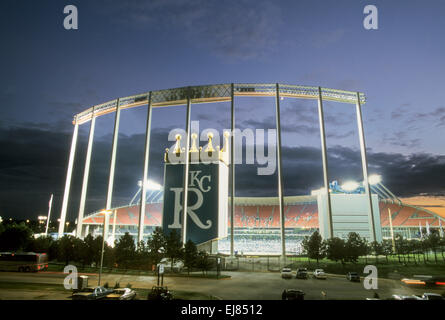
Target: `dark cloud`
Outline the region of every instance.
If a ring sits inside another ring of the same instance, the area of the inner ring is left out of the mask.
[[[69,133],[30,128],[0,128],[0,216],[31,217],[46,213],[50,192],[55,194],[53,215],[59,215],[63,192],[71,137]],[[445,156],[420,153],[408,155],[368,151],[370,173],[382,174],[384,184],[401,197],[421,193],[444,193]],[[283,147],[283,170],[285,195],[307,194],[322,185],[321,150],[314,147]],[[126,205],[137,190],[137,181],[141,179],[144,139],[144,134],[128,135],[119,136],[113,206]],[[111,147],[110,136],[96,139],[94,146],[86,212],[101,209],[104,205],[108,180],[109,160]],[[237,165],[237,174],[236,178],[237,196],[276,196],[277,178],[276,174],[269,176],[256,176],[257,165]],[[361,172],[360,151],[338,145],[328,149],[330,180],[336,179],[342,182],[350,179],[361,180]],[[166,139],[170,128],[153,130],[151,143],[149,177],[159,182],[163,181],[163,153],[165,148],[174,144]],[[86,148],[86,135],[79,137],[69,207],[69,217],[74,218],[77,214]]]
[[[251,1],[243,0],[231,0],[222,2],[201,0],[153,0],[149,1],[135,0],[126,2],[109,0],[109,9],[118,22],[130,27],[143,28],[149,27],[159,31],[170,27],[185,33],[189,43],[209,49],[216,55],[227,58],[245,59],[263,57],[267,55],[276,47],[277,39],[276,35],[282,19],[280,9],[274,2],[265,0],[255,1],[254,6]]]

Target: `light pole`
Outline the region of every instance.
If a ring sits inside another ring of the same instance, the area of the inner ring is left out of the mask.
[[[100,212],[100,214],[104,214],[103,233],[103,237],[101,253],[101,257],[100,268],[99,273],[98,286],[100,286],[102,269],[103,267],[104,249],[105,240],[106,234],[106,230],[105,230],[107,225],[106,221],[108,217],[112,212],[111,210],[104,210]]]

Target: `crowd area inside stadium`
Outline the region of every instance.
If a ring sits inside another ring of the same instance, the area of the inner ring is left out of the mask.
[[[270,254],[280,252],[281,247],[279,205],[248,205],[236,205],[234,218],[234,250],[239,254]],[[381,200],[379,204],[381,225],[383,238],[390,238],[390,220],[388,212],[391,212],[391,216],[394,233],[403,235],[406,239],[420,238],[420,228],[440,228],[440,216],[423,208],[413,206],[398,202]],[[313,232],[318,229],[318,207],[316,200],[289,204],[285,205],[284,210],[285,219],[286,251],[290,254],[298,254],[301,250],[301,241]],[[116,216],[112,215],[110,219],[110,231],[114,229],[114,240],[118,238],[127,232],[136,237],[137,233],[139,217],[139,205],[116,208]],[[162,203],[147,203],[146,208],[144,234],[147,239],[154,229],[162,225]],[[83,219],[85,234],[102,235],[103,217],[96,212]],[[230,237],[218,240],[218,250],[223,253],[230,251]],[[232,225],[229,216],[228,226]]]

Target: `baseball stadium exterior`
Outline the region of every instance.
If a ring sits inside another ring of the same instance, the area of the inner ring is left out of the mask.
[[[318,228],[324,238],[342,235],[352,231],[362,232],[371,241],[377,241],[399,233],[409,238],[419,237],[419,225],[428,228],[441,228],[441,217],[424,208],[404,204],[380,182],[371,183],[369,176],[361,107],[366,101],[364,93],[316,87],[279,84],[231,84],[198,86],[152,91],[141,94],[117,99],[94,106],[74,116],[74,128],[62,206],[60,215],[59,236],[63,235],[68,207],[78,131],[80,125],[90,122],[90,129],[77,219],[76,236],[83,237],[88,234],[102,235],[111,243],[128,231],[138,241],[146,239],[156,227],[162,226],[163,212],[162,190],[156,199],[148,199],[148,171],[152,114],[152,108],[182,105],[186,106],[185,129],[185,150],[190,151],[190,117],[192,104],[230,102],[231,122],[231,139],[229,152],[228,207],[228,237],[214,240],[218,252],[233,255],[237,252],[261,254],[299,254],[301,239]],[[235,129],[235,96],[275,97],[275,110],[277,137],[276,146],[278,177],[277,198],[257,198],[235,197],[234,135]],[[289,98],[317,100],[323,168],[323,187],[310,195],[285,197],[283,193],[283,172],[287,169],[282,166],[281,149],[280,100],[284,97]],[[325,100],[355,105],[363,175],[360,191],[349,193],[344,197],[335,195],[329,182],[323,104]],[[138,203],[116,208],[112,208],[113,189],[121,110],[136,107],[147,107],[147,115],[143,169],[141,173],[140,199]],[[104,210],[85,214],[85,207],[94,137],[96,117],[111,113],[115,114],[107,193],[104,197]],[[188,177],[189,157],[185,157],[184,177]],[[188,194],[188,178],[184,178],[183,194]],[[181,231],[183,243],[187,239],[184,227]],[[187,208],[187,197],[183,197],[183,205]],[[182,215],[184,226],[188,215]]]

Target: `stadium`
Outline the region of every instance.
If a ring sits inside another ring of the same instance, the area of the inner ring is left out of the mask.
[[[324,238],[346,234],[352,231],[364,232],[371,241],[391,238],[391,234],[400,234],[407,238],[420,238],[424,227],[429,234],[431,228],[439,228],[441,233],[442,217],[424,207],[404,203],[378,180],[374,182],[368,174],[368,168],[361,107],[366,101],[363,93],[317,87],[274,84],[223,84],[217,85],[187,87],[155,91],[118,99],[94,106],[76,115],[73,120],[74,128],[59,227],[59,237],[63,234],[66,219],[78,130],[79,125],[91,122],[77,222],[76,236],[84,238],[87,234],[99,235],[106,234],[107,241],[111,244],[126,232],[130,233],[137,241],[146,240],[156,227],[162,227],[163,211],[163,185],[152,189],[147,179],[149,158],[151,115],[152,108],[182,105],[187,106],[185,150],[189,150],[190,133],[190,109],[192,104],[227,101],[231,103],[231,117],[232,133],[235,127],[234,118],[234,96],[276,97],[276,113],[278,176],[278,197],[235,197],[235,166],[230,165],[231,182],[227,185],[230,196],[227,204],[230,213],[227,221],[229,236],[213,240],[217,252],[225,254],[274,254],[289,255],[301,253],[301,240],[319,228]],[[282,169],[281,153],[280,100],[284,97],[289,98],[318,100],[318,109],[323,167],[324,187],[304,196],[283,196]],[[347,187],[338,186],[336,181],[329,183],[326,142],[324,127],[323,100],[354,104],[356,108],[363,172],[363,181]],[[127,206],[112,207],[113,188],[120,115],[121,109],[148,106],[144,163],[140,189]],[[108,190],[104,207],[109,214],[104,214],[104,210],[84,214],[96,117],[115,112],[115,118],[109,176]],[[234,139],[233,134],[230,149],[231,163],[234,163]],[[335,207],[333,200],[337,196],[344,196],[340,206]],[[188,184],[184,183],[185,195]],[[184,166],[188,167],[188,156]]]
[[[235,246],[235,252],[247,254],[278,254],[280,250],[280,217],[276,198],[258,198],[236,197],[235,202],[234,236]],[[442,217],[424,208],[405,204],[398,199],[388,198],[380,198],[379,205],[380,217],[383,239],[391,239],[390,221],[387,209],[391,210],[391,215],[394,235],[399,234],[409,239],[421,238],[420,226],[426,234],[427,228],[439,229]],[[316,196],[297,196],[293,197],[285,197],[285,225],[287,254],[299,254],[301,249],[300,243],[304,237],[309,235],[319,228],[317,200]],[[139,215],[139,205],[129,205],[124,207],[114,208],[116,215],[112,215],[110,222],[111,234],[109,238],[110,243],[127,232],[137,238]],[[146,210],[144,232],[146,238],[157,227],[162,226],[162,199],[153,199],[157,202],[146,203]],[[83,221],[87,233],[91,233],[95,236],[102,235],[104,218],[100,212],[95,212],[85,217]],[[230,253],[230,238],[220,239],[218,246],[220,253],[226,254]]]

